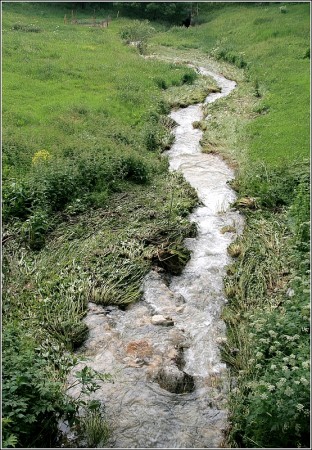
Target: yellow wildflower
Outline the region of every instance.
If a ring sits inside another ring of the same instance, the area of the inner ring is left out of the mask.
[[[43,149],[36,152],[33,156],[32,160],[32,164],[35,165],[45,162],[51,159],[51,157],[50,153],[46,150]]]

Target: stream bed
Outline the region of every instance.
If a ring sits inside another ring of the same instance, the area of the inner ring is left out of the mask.
[[[202,103],[174,111],[170,115],[178,124],[175,130],[175,141],[168,153],[171,171],[181,171],[186,180],[195,188],[201,203],[189,217],[197,224],[197,237],[186,239],[185,245],[191,252],[191,258],[181,275],[169,278],[153,269],[144,279],[142,300],[122,310],[113,306],[104,307],[90,303],[85,321],[90,331],[89,336],[80,351],[88,359],[87,365],[100,372],[112,374],[114,382],[102,382],[100,388],[91,397],[104,403],[111,434],[107,448],[214,448],[221,447],[227,425],[226,399],[228,380],[226,365],[221,362],[219,343],[225,339],[225,325],[219,316],[226,301],[223,292],[223,278],[225,274],[225,266],[231,261],[226,249],[243,228],[243,218],[230,205],[235,199],[235,195],[227,183],[233,176],[232,170],[216,155],[201,153],[200,142],[202,131],[193,128],[192,123],[203,119]],[[201,74],[212,76],[221,88],[221,92],[210,94],[204,103],[210,103],[229,94],[235,87],[236,83],[203,68],[197,68]],[[226,226],[235,227],[235,232],[221,233],[221,229]],[[79,395],[78,388],[73,388],[70,395]],[[74,371],[81,369],[86,363],[82,363]]]

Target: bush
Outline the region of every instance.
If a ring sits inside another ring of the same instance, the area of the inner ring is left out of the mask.
[[[19,181],[13,179],[3,185],[3,207],[2,216],[4,221],[6,221],[10,218],[25,218],[29,215],[32,204],[32,200],[30,197],[30,192],[29,183],[23,179],[23,181],[19,180]]]
[[[127,25],[121,29],[120,34],[122,40],[124,40],[128,43],[132,41],[146,41],[146,39],[154,34],[155,30],[150,24],[148,20],[140,21],[135,19],[131,24]]]
[[[278,166],[269,168],[269,167],[263,164],[252,164],[237,180],[239,185],[239,189],[242,196],[248,196],[257,198],[258,204],[265,207],[274,209],[284,206],[290,206],[295,196],[295,191],[300,182],[301,179],[306,177],[305,163],[303,162],[291,167],[285,163]]]
[[[233,427],[230,431],[230,438],[235,447],[283,448],[296,447],[307,447],[309,443],[309,368],[310,364],[309,343],[310,322],[309,293],[309,260],[300,252],[295,253],[289,248],[292,244],[292,239],[286,225],[286,220],[281,221],[281,215],[266,213],[266,219],[260,210],[247,217],[248,226],[244,233],[242,255],[228,270],[225,281],[226,291],[230,290],[230,299],[224,316],[228,324],[228,342],[223,357],[230,365],[236,380],[236,386],[230,394]]]
[[[267,308],[265,314],[261,311],[255,313],[250,324],[252,328],[252,341],[251,345],[256,356],[255,372],[252,381],[248,383],[248,391],[244,404],[244,435],[243,446],[248,447],[252,441],[262,447],[281,448],[287,448],[295,446],[302,447],[309,446],[309,369],[310,365],[309,348],[309,335],[308,328],[303,332],[303,327],[308,326],[307,308],[309,304],[308,294],[304,300],[296,295],[286,304],[286,313],[282,314],[279,309],[271,311]]]
[[[36,210],[23,224],[21,228],[22,237],[32,250],[39,250],[44,246],[45,242],[45,236],[50,225],[49,216],[47,212],[43,210]]]
[[[191,69],[191,70],[183,74],[182,78],[181,80],[182,84],[189,84],[189,85],[193,84],[196,79],[197,79],[198,75],[196,71]]]
[[[132,181],[139,184],[145,184],[149,179],[149,170],[147,165],[144,160],[133,155],[129,154],[130,155],[123,155],[121,159],[122,171],[124,179]]]
[[[307,179],[300,182],[295,191],[295,197],[288,214],[290,227],[294,235],[296,244],[301,251],[308,251],[310,243],[310,189],[309,176]]]
[[[48,442],[52,447],[56,436],[57,417],[62,413],[64,408],[62,390],[62,384],[54,380],[53,374],[44,360],[37,355],[33,343],[27,340],[20,331],[12,327],[5,327],[3,337],[3,345],[2,362],[3,366],[2,409],[3,417],[9,420],[3,430],[3,439],[5,441],[14,435],[18,447],[44,447]]]
[[[27,25],[19,23],[17,23],[12,26],[12,30],[26,32],[33,32],[38,33],[42,31],[39,27],[32,24]]]
[[[47,164],[42,163],[36,164],[27,179],[17,182],[12,180],[6,183],[3,188],[3,217],[6,222],[11,218],[19,218],[24,219],[29,217],[29,221],[24,227],[24,237],[28,232],[29,240],[36,247],[35,241],[39,241],[39,233],[48,226],[43,216],[43,211],[49,213],[63,210],[69,202],[83,194],[90,192],[104,192],[109,190],[113,183],[122,180],[128,180],[137,183],[147,183],[149,176],[149,168],[146,162],[137,154],[129,152],[125,154],[112,154],[102,151],[79,156],[79,159],[70,161],[63,159],[51,161]],[[34,233],[38,233],[36,239]]]
[[[103,407],[101,410],[95,401],[87,401],[81,397],[82,394],[88,396],[99,388],[98,380],[107,381],[111,379],[110,374],[100,374],[85,366],[80,372],[76,372],[75,385],[81,385],[81,392],[77,399],[72,399],[64,389],[64,384],[69,372],[78,362],[77,358],[65,353],[65,347],[57,344],[52,339],[45,339],[37,348],[35,342],[26,336],[26,332],[15,323],[6,325],[2,338],[3,349],[2,356],[3,377],[2,390],[2,411],[3,415],[2,424],[2,447],[12,447],[59,448],[58,424],[60,420],[67,421],[70,427],[81,424],[82,431],[89,442],[100,439],[103,443],[108,435],[108,428],[103,418]],[[81,407],[85,411],[84,418],[80,420],[79,413]]]

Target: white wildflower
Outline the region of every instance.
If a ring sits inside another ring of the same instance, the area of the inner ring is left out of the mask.
[[[286,378],[281,378],[276,384],[279,388],[283,386],[286,382],[287,381]]]
[[[275,338],[277,335],[278,334],[274,331],[272,330],[268,330],[270,331],[268,332],[271,337]]]
[[[289,398],[290,397],[294,394],[294,390],[288,386],[285,390],[285,396],[286,394]]]

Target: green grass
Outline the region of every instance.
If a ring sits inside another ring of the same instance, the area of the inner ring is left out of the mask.
[[[64,13],[70,18],[70,10],[53,3],[8,3],[3,5],[3,121],[4,277],[3,314],[6,367],[5,394],[16,388],[14,400],[23,406],[21,412],[11,405],[8,394],[3,416],[15,418],[15,422],[6,421],[4,439],[20,446],[31,444],[33,435],[44,439],[44,414],[54,424],[53,413],[72,413],[61,392],[62,377],[70,364],[62,360],[86,338],[87,330],[81,324],[88,301],[118,305],[122,308],[139,299],[142,278],[153,265],[174,274],[179,273],[190,256],[183,246],[183,239],[197,232],[186,219],[197,201],[195,193],[179,176],[169,176],[166,162],[159,154],[172,143],[172,122],[166,116],[170,107],[199,101],[216,85],[196,75],[186,64],[210,65],[239,84],[231,95],[205,108],[209,121],[201,120],[203,151],[221,154],[235,168],[237,176],[232,186],[238,191],[238,205],[247,216],[244,236],[231,249],[235,259],[224,282],[229,302],[222,314],[228,326],[228,342],[222,350],[238,386],[230,395],[231,428],[227,435],[231,446],[308,446],[307,424],[308,420],[308,324],[309,176],[308,172],[309,144],[309,18],[309,4],[287,4],[287,12],[282,14],[278,4],[234,4],[213,8],[207,3],[200,3],[201,25],[191,28],[155,26],[158,31],[149,41],[147,51],[161,56],[164,61],[144,60],[135,48],[123,45],[120,30],[132,23],[125,18],[113,19],[108,28],[90,28],[63,23]],[[97,417],[89,431],[106,430],[104,423]],[[26,426],[28,402],[36,422]],[[43,392],[41,407],[35,403],[37,388]],[[43,372],[51,389],[36,381]],[[14,339],[23,350],[20,355],[10,343]],[[79,13],[80,18],[90,18],[89,11]],[[169,256],[164,266],[158,254]],[[19,376],[24,370],[27,375],[27,383]]]
[[[155,110],[157,103],[161,98],[161,91],[157,85],[157,79],[162,77],[168,86],[181,83],[184,75],[191,71],[187,68],[173,66],[157,61],[146,62],[138,56],[137,51],[124,45],[119,37],[119,30],[126,21],[112,22],[107,29],[77,26],[63,23],[64,11],[51,5],[45,7],[45,14],[40,13],[41,9],[40,5],[23,3],[19,5],[4,4],[3,29],[3,145],[4,173],[12,177],[22,175],[30,169],[32,154],[44,148],[54,156],[63,156],[65,151],[86,151],[90,149],[119,144],[118,138],[132,142],[139,149],[143,146],[142,136],[149,112]],[[41,29],[40,33],[28,32],[12,29],[13,25],[18,22],[27,24],[33,23]]]
[[[234,5],[210,12],[205,10],[205,4],[200,5],[203,17],[209,18],[209,22],[193,28],[174,27],[165,33],[159,33],[152,39],[154,43],[184,49],[193,46],[209,54],[218,55],[223,50],[225,57],[230,54],[236,55],[238,63],[240,55],[248,66],[246,73],[251,83],[259,82],[262,99],[258,99],[270,107],[267,115],[261,115],[247,126],[246,132],[250,137],[249,151],[250,159],[264,161],[271,165],[278,165],[283,158],[289,163],[309,156],[309,92],[310,80],[309,71],[310,63],[309,58],[303,58],[310,44],[310,8],[308,3],[287,5],[287,13],[281,15],[278,4],[265,4],[257,6]]]
[[[229,397],[230,423],[227,435],[228,445],[235,447],[283,448],[309,446],[309,317],[309,219],[310,215],[309,186],[309,133],[310,65],[308,55],[310,29],[308,4],[287,4],[287,12],[282,14],[277,4],[227,6],[205,14],[209,22],[190,29],[175,27],[152,38],[153,44],[150,51],[185,61],[191,56],[198,65],[210,64],[229,78],[237,81],[237,87],[230,96],[206,107],[205,112],[210,118],[204,123],[203,151],[219,154],[236,169],[236,178],[232,184],[238,194],[237,205],[245,215],[246,224],[243,236],[228,249],[233,258],[224,281],[224,291],[229,301],[222,314],[227,326],[227,341],[222,347],[223,357],[229,368],[234,381]],[[217,59],[217,63],[210,60],[211,55]]]
[[[64,13],[71,12],[56,4],[13,3],[3,5],[3,153],[4,247],[3,270],[4,274],[3,317],[6,353],[5,394],[16,388],[13,405],[9,395],[5,396],[3,408],[6,424],[3,440],[21,446],[31,446],[35,434],[44,447],[45,432],[40,423],[55,425],[56,414],[75,416],[76,407],[62,393],[63,380],[59,372],[69,353],[81,344],[89,332],[80,320],[85,316],[88,301],[123,306],[140,299],[143,276],[155,265],[172,273],[179,273],[190,256],[183,246],[183,239],[195,233],[194,227],[187,222],[187,215],[197,202],[196,194],[180,177],[169,176],[166,159],[160,156],[172,141],[172,123],[166,117],[169,107],[159,80],[163,81],[167,87],[182,85],[196,79],[196,73],[188,67],[154,60],[144,60],[135,49],[122,43],[119,32],[130,22],[125,19],[113,20],[107,29],[82,27],[63,23]],[[27,392],[46,389],[35,381],[40,374],[27,373],[27,385],[15,373],[23,372],[23,362],[10,346],[10,331],[12,327],[22,346],[29,349],[29,357],[25,364],[32,366],[34,358],[46,371],[46,381],[53,389],[49,395],[42,394],[37,403]],[[157,255],[163,252],[168,256],[164,264]],[[31,406],[33,425],[27,425]],[[96,417],[96,425],[100,428],[100,417]],[[17,410],[21,402],[23,409]]]

